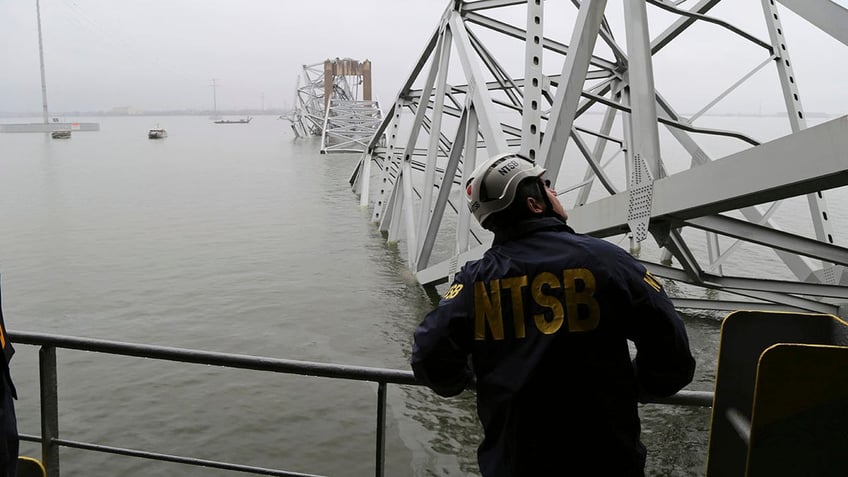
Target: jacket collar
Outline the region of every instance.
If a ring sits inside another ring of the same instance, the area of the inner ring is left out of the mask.
[[[495,231],[493,245],[498,245],[511,240],[515,240],[535,233],[540,231],[551,230],[560,230],[574,234],[575,232],[564,220],[558,217],[541,217],[521,221],[509,228]]]

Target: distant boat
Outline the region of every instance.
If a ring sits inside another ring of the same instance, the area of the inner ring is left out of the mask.
[[[56,130],[51,132],[51,137],[54,139],[66,139],[71,137],[71,131],[69,130]]]
[[[148,138],[151,139],[159,139],[167,137],[167,132],[164,128],[160,128],[156,127],[158,128],[153,128],[149,130],[148,134]]]
[[[215,124],[246,124],[250,122],[252,118],[249,116],[245,117],[247,118],[234,120],[220,119],[214,121]]]

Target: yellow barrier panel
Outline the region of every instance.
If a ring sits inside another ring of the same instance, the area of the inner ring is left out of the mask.
[[[817,345],[779,344],[768,348],[762,355],[758,368],[752,415],[747,477],[797,476],[836,477],[848,477],[848,386],[848,347]]]
[[[781,343],[811,344],[843,346],[848,345],[848,324],[836,317],[828,314],[751,311],[738,311],[730,313],[724,320],[721,329],[707,461],[706,476],[711,477],[743,477],[746,473],[750,432],[750,424],[753,411],[757,366],[764,351],[773,345]],[[803,372],[802,364],[798,364],[799,371]]]
[[[31,457],[23,456],[19,456],[18,461],[16,477],[46,477],[46,469],[39,460]]]

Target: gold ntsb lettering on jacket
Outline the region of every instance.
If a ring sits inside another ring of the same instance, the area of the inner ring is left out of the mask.
[[[474,283],[475,340],[485,340],[487,327],[492,340],[504,340],[504,314],[502,308],[502,295],[508,294],[512,306],[507,316],[512,318],[511,324],[514,337],[518,339],[526,337],[525,310],[530,308],[525,306],[523,289],[529,288],[530,298],[540,307],[549,311],[532,315],[532,323],[542,334],[552,334],[561,330],[565,323],[567,332],[584,332],[594,330],[598,326],[600,319],[600,305],[594,297],[596,286],[595,278],[590,270],[583,268],[563,269],[561,277],[547,271],[531,277],[526,275],[492,280],[488,282],[478,281]],[[551,293],[562,288],[562,293]],[[578,312],[582,305],[583,313]]]

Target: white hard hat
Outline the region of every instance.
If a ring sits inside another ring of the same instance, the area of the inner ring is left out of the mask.
[[[527,158],[521,155],[513,153],[504,153],[496,156],[482,163],[474,170],[466,184],[466,198],[469,209],[481,225],[492,214],[506,209],[512,202],[515,196],[518,185],[525,177],[538,177],[545,173],[545,169],[536,165]]]

